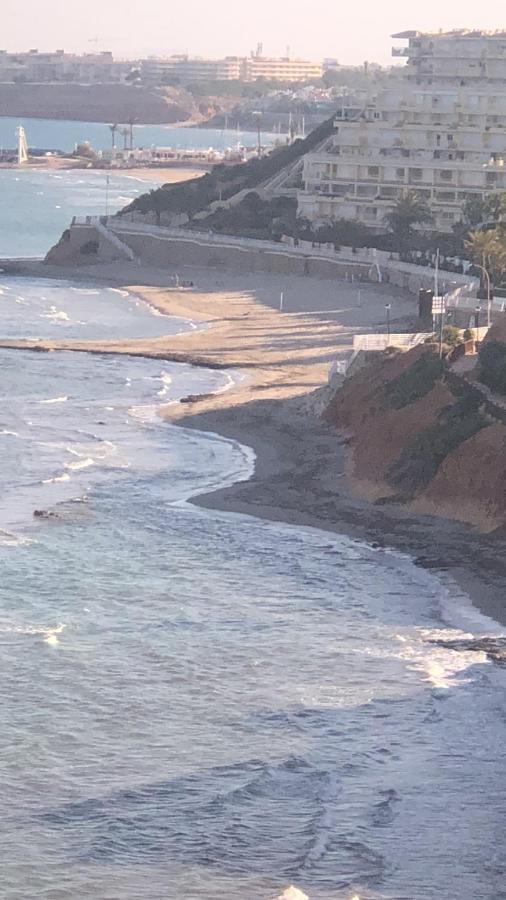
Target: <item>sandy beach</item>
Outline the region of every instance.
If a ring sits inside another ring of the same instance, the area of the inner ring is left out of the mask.
[[[506,553],[503,541],[495,536],[484,536],[459,523],[438,518],[409,516],[394,505],[376,505],[355,498],[345,474],[345,445],[340,435],[319,418],[328,398],[328,372],[331,361],[350,353],[353,332],[384,330],[384,305],[391,302],[393,319],[404,325],[415,316],[416,299],[387,286],[361,285],[360,297],[356,284],[267,275],[235,275],[224,272],[185,269],[183,279],[193,282],[193,288],[176,288],[174,274],[122,263],[69,269],[29,263],[6,266],[6,272],[101,282],[129,289],[164,314],[186,317],[201,326],[175,336],[114,342],[38,341],[2,341],[2,347],[140,355],[232,370],[233,386],[223,394],[189,398],[161,409],[161,416],[184,427],[212,431],[254,448],[257,466],[251,480],[195,499],[201,506],[329,530],[400,550],[459,584],[483,613],[505,624]],[[284,291],[284,311],[279,313],[279,296]]]

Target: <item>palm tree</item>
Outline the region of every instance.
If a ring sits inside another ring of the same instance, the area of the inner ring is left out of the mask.
[[[462,222],[469,228],[475,228],[485,221],[489,212],[487,204],[480,196],[468,198],[463,205],[462,210]]]
[[[407,244],[412,236],[414,226],[432,222],[432,215],[426,200],[415,191],[407,191],[398,199],[394,207],[384,218],[384,220],[390,231],[395,238],[400,248],[404,248]]]
[[[472,261],[486,269],[494,281],[500,281],[502,276],[506,271],[506,242],[498,229],[490,229],[474,231],[470,233],[467,241],[465,241],[465,247]]]
[[[506,220],[506,192],[497,192],[488,196],[484,202],[485,211],[491,220],[496,223],[504,223]]]
[[[116,123],[109,126],[111,132],[112,148],[113,152],[116,149],[115,136],[118,129],[118,124]]]

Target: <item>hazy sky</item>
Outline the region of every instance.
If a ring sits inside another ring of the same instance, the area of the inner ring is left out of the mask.
[[[262,40],[265,55],[284,55],[289,44],[292,54],[311,58],[336,57],[343,63],[358,63],[367,60],[387,63],[390,59],[390,33],[404,29],[433,30],[457,27],[506,28],[506,5],[504,0],[490,0],[482,6],[471,0],[428,0],[416,5],[405,0],[364,0],[358,3],[319,0],[315,3],[299,0],[193,0],[185,3],[174,0],[150,0],[146,3],[130,0],[85,0],[81,3],[70,0],[0,0],[1,30],[1,49],[18,50],[33,48],[50,49],[61,47],[76,51],[110,49],[118,56],[188,52],[204,55],[246,54]]]

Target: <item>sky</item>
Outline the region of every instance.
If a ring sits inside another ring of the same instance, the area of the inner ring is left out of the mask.
[[[118,58],[186,52],[197,55],[246,55],[262,41],[265,55],[285,55],[289,46],[291,55],[310,59],[335,58],[342,64],[357,64],[366,61],[389,64],[391,55],[391,34],[405,29],[434,30],[462,27],[489,29],[506,28],[506,5],[504,0],[490,0],[479,10],[475,0],[427,0],[422,4],[409,3],[404,0],[367,0],[354,4],[340,3],[336,0],[321,0],[313,5],[300,0],[193,0],[185,4],[174,0],[151,0],[144,4],[130,0],[87,0],[79,4],[65,0],[1,0],[1,49],[15,50],[64,48],[71,51],[86,52],[110,49]]]

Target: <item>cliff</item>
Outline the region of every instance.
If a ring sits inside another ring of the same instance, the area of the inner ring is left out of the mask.
[[[506,525],[506,423],[494,417],[480,392],[461,379],[449,377],[446,369],[440,362],[434,347],[422,345],[407,353],[382,354],[348,379],[334,396],[325,413],[325,419],[344,433],[348,447],[348,473],[353,487],[361,497],[377,503],[393,503],[418,514],[435,515],[466,522],[487,533]]]
[[[141,124],[169,124],[190,119],[195,111],[193,101],[186,92],[169,89],[152,89],[124,84],[103,84],[89,85],[57,83],[51,84],[24,84],[0,83],[0,116],[41,118],[98,122],[127,122],[131,117]]]

